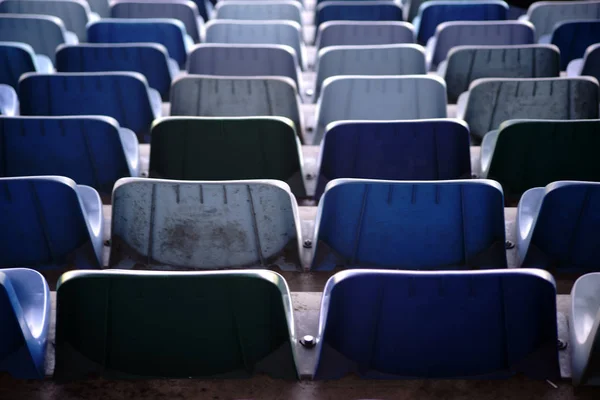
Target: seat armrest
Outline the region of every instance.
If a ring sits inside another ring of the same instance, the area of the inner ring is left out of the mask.
[[[520,267],[525,259],[537,219],[543,200],[545,192],[545,188],[541,187],[528,190],[522,195],[518,205],[516,221],[517,239],[516,248],[517,246],[518,264]]]
[[[447,58],[439,64],[437,68],[436,74],[442,78],[445,79],[446,72],[448,64]]]
[[[425,48],[426,54],[426,65],[427,71],[431,71],[434,67],[432,64],[437,41],[437,38],[434,36],[428,40]]]
[[[547,34],[539,37],[538,42],[538,44],[550,44],[552,40],[552,34]]]
[[[40,54],[36,54],[34,58],[35,65],[36,69],[36,72],[41,73],[54,73],[55,69],[52,63],[52,62],[48,56]]]
[[[466,112],[466,108],[468,103],[469,97],[469,91],[467,91],[460,94],[457,100],[456,114],[456,118],[464,120]]]
[[[102,267],[103,263],[102,255],[103,251],[103,225],[104,223],[102,202],[100,196],[96,190],[91,187],[84,185],[77,185],[77,189],[83,208],[89,233],[99,266]]]
[[[17,93],[10,85],[0,84],[0,115],[10,116],[14,116],[19,115],[19,103]]]
[[[68,31],[66,31],[65,34],[65,43],[69,45],[71,45],[78,44],[79,42],[77,35],[75,33]]]
[[[139,161],[139,142],[135,133],[129,129],[125,128],[119,128],[119,134],[123,148],[129,170],[132,177],[139,177],[139,170],[140,166]]]
[[[492,130],[485,135],[482,141],[481,146],[480,156],[481,178],[488,178],[489,170],[491,163],[497,140],[499,134],[499,130]]]
[[[584,61],[583,57],[578,59],[575,59],[570,62],[569,63],[566,69],[567,76],[570,77],[575,77],[580,76],[583,69]]]
[[[154,118],[158,118],[162,117],[162,98],[159,92],[156,90],[152,88],[148,88],[148,93],[151,107],[153,112]]]
[[[177,61],[171,58],[167,58],[167,64],[170,75],[172,81],[176,78],[181,74],[181,71],[177,62]]]

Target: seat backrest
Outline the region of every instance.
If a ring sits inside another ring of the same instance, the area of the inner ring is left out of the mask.
[[[529,7],[527,15],[528,19],[535,27],[536,41],[542,36],[551,34],[556,24],[561,22],[570,20],[593,19],[600,19],[600,1],[596,0],[585,0],[583,1],[539,1],[534,3]]]
[[[294,269],[299,267],[298,257],[300,230],[296,201],[285,183],[273,180],[208,182],[204,181],[182,181],[134,178],[127,178],[118,181],[113,193],[112,240],[110,266],[119,268],[167,266],[177,268],[211,269],[228,268],[266,268],[275,265],[285,269]]]
[[[319,198],[330,180],[341,178],[352,178],[398,180],[433,180],[466,179],[471,175],[469,144],[469,131],[466,123],[459,120],[443,119],[373,122],[360,121],[342,122],[331,124],[324,137],[321,151],[318,182],[315,197]]]
[[[371,0],[369,1],[327,1],[318,5],[316,9],[316,20],[315,25],[318,27],[323,23],[330,21],[402,21],[403,17],[402,8],[393,2]]]
[[[446,71],[444,76],[447,87],[449,103],[455,103],[461,93],[468,91],[470,83],[477,79],[484,78],[535,78],[558,77],[560,73],[560,55],[558,50],[555,46],[547,45],[520,45],[518,46],[460,46],[452,48],[448,54]]]
[[[469,0],[459,1],[437,0],[435,1],[427,1],[420,7],[419,14],[420,19],[417,39],[419,43],[426,44],[429,39],[435,35],[437,26],[444,22],[455,21],[484,21],[507,20],[508,6],[507,2],[496,0],[481,0],[475,1]]]
[[[302,174],[299,142],[292,121],[278,117],[214,118],[190,117],[171,117],[160,120],[153,125],[150,159],[150,177],[183,180],[217,181],[222,180],[273,179],[287,182],[296,196],[306,197]]]
[[[447,22],[439,25],[436,31],[436,43],[432,58],[432,66],[436,66],[445,59],[452,48],[456,46],[465,45],[487,45],[496,46],[519,45],[534,44],[534,31],[533,27],[530,23],[521,21],[506,21],[468,22],[460,21],[458,22]]]
[[[409,43],[414,43],[415,39],[415,35],[412,25],[402,21],[330,21],[319,26],[317,34],[316,46],[317,50],[330,46],[355,45],[379,45]]]
[[[119,124],[110,117],[89,117],[0,117],[0,135],[3,145],[0,149],[0,177],[9,177],[45,175],[64,176],[73,179],[75,182],[93,187],[100,192],[110,194],[114,184],[119,178],[131,176],[119,134]]]
[[[302,7],[300,3],[294,0],[286,1],[272,1],[244,0],[242,1],[226,1],[218,3],[215,10],[217,19],[240,20],[290,20],[302,25]]]
[[[200,42],[199,16],[208,21],[207,11],[203,6],[201,12],[193,1],[183,0],[118,0],[111,5],[111,18],[146,19],[169,18],[179,20],[184,24],[187,34],[196,42]]]
[[[110,10],[109,1],[107,0],[86,0],[88,3],[92,11],[102,18],[106,18],[110,17]]]
[[[108,72],[127,71],[138,72],[146,78],[149,86],[155,89],[161,94],[163,101],[168,101],[169,97],[171,81],[171,74],[168,64],[169,55],[165,47],[159,44],[143,43],[131,44],[93,44],[63,45],[57,49],[56,58],[56,68],[58,72],[74,73],[79,72]]]
[[[332,122],[347,120],[402,120],[446,117],[446,89],[443,80],[439,77],[420,75],[408,76],[344,76],[328,78],[324,83],[317,105],[317,122],[315,144],[319,144],[328,124]]]
[[[141,74],[130,72],[113,72],[109,73],[66,73],[44,74],[27,74],[23,76],[19,84],[19,93],[21,115],[30,116],[70,116],[102,115],[116,119],[121,126],[128,128],[135,132],[140,140],[147,142],[151,124],[154,116],[148,95],[148,87],[145,79]]]
[[[500,378],[522,373],[534,379],[558,379],[560,375],[557,345],[556,290],[554,279],[548,272],[532,269],[514,270],[433,272],[385,271],[343,271],[331,277],[324,288],[317,344],[318,360],[316,379],[335,379],[351,373],[368,378],[446,379],[451,378]]]
[[[490,180],[422,181],[408,181],[404,182],[360,179],[336,179],[328,184],[319,205],[313,243],[317,246],[312,264],[312,270],[329,270],[337,266],[344,268],[376,268],[425,270],[491,268],[506,268],[503,192],[499,183]]]
[[[585,58],[583,67],[581,73],[581,75],[593,76],[600,81],[600,43],[595,45],[590,46],[586,51],[584,58]]]
[[[394,45],[344,46],[332,46],[320,51],[318,56],[315,98],[319,95],[324,80],[332,76],[349,75],[410,75],[427,74],[424,48],[414,44],[396,44]]]
[[[164,19],[105,19],[92,23],[88,25],[88,41],[91,43],[155,43],[162,44],[168,51],[170,58],[174,59],[179,65],[183,69],[187,60],[187,50],[185,42],[186,31],[184,25],[178,20],[166,18]]]
[[[0,59],[5,60],[0,66],[0,84],[8,85],[16,89],[20,78],[23,74],[36,71],[36,66],[34,50],[30,45],[18,42],[0,42]]]
[[[95,268],[99,267],[94,255],[86,222],[75,182],[66,177],[44,177],[0,178],[0,214],[2,222],[0,233],[0,266],[5,267],[27,266],[32,267],[65,266],[81,268],[90,267]],[[86,257],[80,257],[80,250]]]
[[[521,120],[507,122],[501,125],[490,167],[488,177],[500,182],[507,194],[519,195],[531,188],[544,186],[556,181],[565,180],[600,181],[600,166],[595,161],[600,139],[599,135],[600,121],[596,120],[561,121]]]
[[[471,83],[464,119],[468,124],[475,139],[481,139],[486,133],[499,127],[502,122],[512,119],[551,119],[562,120],[585,119],[598,119],[599,107],[599,93],[598,83],[595,79],[587,77],[572,78],[503,79],[489,78],[477,80]]]
[[[600,42],[600,6],[598,9],[599,16],[599,20],[593,21],[570,21],[557,24],[552,34],[551,43],[559,48],[560,52],[561,66],[561,70],[566,70],[568,63],[574,59],[583,58],[586,51],[589,46]]]
[[[297,378],[293,347],[295,340],[293,317],[289,290],[283,277],[271,271],[167,272],[111,271],[74,271],[61,276],[57,291],[56,358],[55,377],[60,378],[78,378],[101,375],[118,378],[141,378],[170,377],[175,378],[228,377],[243,378],[258,373],[266,373],[274,377],[292,379]]]
[[[56,17],[51,16],[31,15],[0,14],[0,41],[5,41],[26,43],[33,48],[36,54],[41,54],[49,58],[52,63],[54,63],[55,57],[55,51],[58,46],[65,43],[65,36],[66,32],[62,21]]]

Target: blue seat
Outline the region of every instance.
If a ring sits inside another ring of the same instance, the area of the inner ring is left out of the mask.
[[[72,179],[77,183],[93,187],[101,193],[110,197],[114,183],[120,178],[139,175],[138,141],[134,133],[127,129],[121,128],[113,118],[87,116],[89,117],[0,117],[0,128],[3,146],[0,150],[0,177],[10,177],[44,175],[64,176]]]
[[[60,268],[100,268],[102,264],[103,238],[103,220],[102,203],[99,195],[93,188],[86,186],[78,186],[71,179],[53,176],[34,177],[0,178],[0,218],[2,222],[0,233],[0,267],[13,267],[26,266],[37,269]]]
[[[594,77],[600,81],[600,43],[588,47],[582,59],[577,59],[570,62],[567,68],[567,74],[569,77],[580,76],[590,76]]]
[[[536,42],[544,43],[549,43],[552,32],[557,23],[572,20],[595,19],[600,19],[600,1],[596,0],[582,0],[578,1],[537,1],[530,5],[527,11],[527,15],[520,18],[531,22],[535,27]]]
[[[316,36],[316,46],[317,50],[330,46],[355,45],[379,45],[409,43],[414,43],[415,39],[415,34],[412,25],[402,21],[330,21],[319,26]]]
[[[276,1],[270,0],[265,1],[259,0],[238,0],[234,1],[223,1],[218,3],[215,10],[217,19],[242,20],[287,20],[296,22],[302,26],[302,15],[303,7],[298,1],[292,0],[280,0]]]
[[[192,46],[192,40],[186,33],[185,27],[182,22],[178,20],[165,18],[166,19],[105,19],[91,23],[88,27],[88,41],[91,43],[155,43],[162,44],[168,51],[170,57],[176,61],[181,69],[185,68],[187,57],[188,48]]]
[[[15,89],[11,86],[3,84],[0,84],[0,115],[11,116],[18,115],[19,111],[19,103],[17,95]]]
[[[123,127],[130,129],[135,132],[141,142],[149,142],[150,127],[154,119],[161,116],[161,102],[159,93],[149,88],[145,79],[140,73],[126,72],[111,72],[109,73],[67,73],[45,74],[25,74],[20,81],[18,91],[21,115],[30,116],[75,116],[98,115],[113,117]]]
[[[117,18],[140,19],[148,19],[167,18],[179,20],[185,25],[186,32],[192,39],[196,43],[200,41],[200,28],[203,24],[203,20],[208,20],[208,15],[204,4],[204,0],[199,0],[195,3],[187,0],[154,0],[150,1],[146,0],[117,0],[111,4],[111,18]]]
[[[422,181],[394,181],[355,179],[335,179],[328,184],[319,204],[313,243],[316,247],[311,270],[330,270],[335,267],[350,268],[376,268],[422,270],[442,270],[488,268],[505,268],[507,264],[504,243],[505,236],[503,196],[501,186],[496,182],[488,180]]]
[[[374,122],[342,122],[331,124],[325,133],[321,151],[318,182],[315,197],[320,197],[329,181],[340,178],[352,178],[398,180],[433,180],[468,179],[471,174],[469,143],[469,129],[463,121],[447,119],[432,119],[430,120]]]
[[[473,1],[469,0],[459,1],[437,0],[424,2],[420,7],[418,16],[412,21],[417,31],[417,41],[422,44],[426,44],[429,39],[434,36],[437,26],[444,22],[455,21],[483,21],[506,20],[509,6],[504,1],[494,0],[483,0]]]
[[[51,300],[48,285],[41,274],[33,270],[22,268],[0,269],[0,371],[6,371],[16,378],[25,379],[43,379],[45,375],[45,359],[51,315]]]
[[[93,44],[63,45],[58,48],[56,54],[56,68],[58,72],[72,73],[83,72],[110,72],[125,71],[138,72],[146,78],[149,86],[159,92],[163,101],[168,102],[172,79],[180,72],[177,62],[169,58],[169,54],[165,47],[159,44],[143,43],[131,44]]]
[[[566,70],[570,61],[583,57],[588,47],[594,44],[600,43],[600,20],[592,21],[587,20],[585,21],[568,21],[557,24],[551,36],[551,43],[559,48],[561,59],[561,70]],[[597,10],[600,12],[600,8]]]
[[[352,373],[364,378],[458,379],[507,378],[515,374],[524,374],[533,379],[560,379],[557,340],[556,288],[553,277],[545,271],[530,269],[518,270],[468,271],[440,272],[380,271],[359,270],[339,272],[329,279],[323,293],[319,328],[316,340],[318,359],[315,379],[336,379]]]
[[[322,24],[329,21],[402,21],[403,17],[402,8],[393,2],[387,1],[326,1],[317,5],[315,25],[318,27]]]
[[[16,42],[0,42],[0,59],[5,60],[0,66],[0,84],[8,85],[15,89],[17,89],[18,81],[23,74],[30,72],[52,72],[50,71],[38,71],[35,55],[32,47],[28,44]]]
[[[596,234],[600,228],[600,183],[576,181],[558,181],[543,187],[533,188],[524,193],[519,203],[517,217],[517,248],[521,266],[541,268],[560,273],[579,273],[591,271],[600,271],[598,260],[600,256],[600,237]]]

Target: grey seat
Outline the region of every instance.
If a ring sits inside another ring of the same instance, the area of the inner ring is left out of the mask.
[[[296,22],[302,25],[302,7],[298,1],[289,1],[283,0],[273,1],[246,0],[242,1],[231,1],[219,2],[216,7],[216,19],[243,20],[287,20]]]
[[[556,24],[562,22],[571,20],[594,19],[600,19],[600,1],[596,0],[586,0],[584,1],[539,1],[531,4],[526,15],[521,19],[530,21],[535,27],[536,42],[548,43],[553,30]]]
[[[109,1],[107,0],[86,0],[88,3],[92,11],[98,15],[102,18],[108,18],[110,15],[110,10]]]
[[[413,26],[407,22],[395,21],[330,21],[324,23],[319,26],[316,37],[316,47],[318,50],[330,46],[355,45],[379,45],[390,44],[411,43],[415,43],[415,34]]]

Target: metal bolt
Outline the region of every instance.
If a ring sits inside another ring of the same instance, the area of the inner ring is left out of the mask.
[[[567,348],[567,342],[561,339],[558,339],[557,345],[559,350],[563,350]]]
[[[306,240],[304,240],[303,245],[304,248],[312,248],[312,241],[308,239]]]
[[[107,247],[111,246],[111,242],[110,240],[106,240],[104,243],[104,246],[108,246]]]
[[[506,240],[505,243],[505,248],[507,249],[511,249],[515,247],[515,245],[512,241]]]
[[[300,344],[304,347],[309,348],[313,348],[315,345],[316,344],[315,339],[312,335],[306,335],[301,339],[300,340]]]
[[[314,175],[309,173],[307,175],[306,173],[306,178],[307,180],[311,180],[314,179]]]

